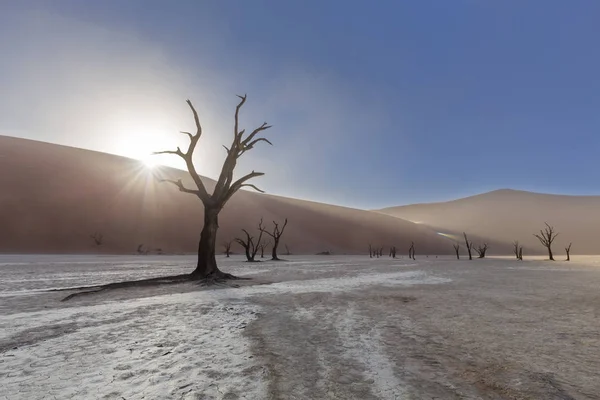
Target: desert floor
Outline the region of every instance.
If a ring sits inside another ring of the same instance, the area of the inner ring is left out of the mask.
[[[245,264],[239,256],[218,259],[223,270],[254,279],[240,282],[241,288],[203,288],[191,283],[154,288],[115,290],[59,302],[68,292],[49,292],[45,290],[185,272],[193,269],[193,257],[125,256],[18,256],[0,255],[0,398],[13,399],[357,399],[600,399],[600,258],[576,256],[573,262],[532,260],[521,262],[501,258],[473,261],[417,256],[417,260],[334,256],[290,256],[289,262]]]

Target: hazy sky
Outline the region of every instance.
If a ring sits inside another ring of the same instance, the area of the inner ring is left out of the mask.
[[[236,94],[249,94],[241,122],[249,129],[265,120],[275,125],[267,134],[274,144],[246,154],[240,174],[255,168],[267,174],[255,182],[270,193],[366,208],[451,199],[501,187],[569,194],[600,194],[600,2],[596,1],[492,1],[480,0],[424,1],[256,1],[146,1],[20,1],[0,1],[0,133],[142,158],[154,150],[168,149],[186,142],[177,132],[192,128],[193,122],[184,101],[188,97],[196,104],[206,127],[196,163],[204,174],[215,177],[231,135]]]

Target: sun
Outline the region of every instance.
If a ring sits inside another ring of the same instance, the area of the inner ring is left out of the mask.
[[[140,158],[141,163],[143,164],[145,168],[149,169],[153,169],[157,167],[158,166],[158,162],[157,157],[152,155],[153,154],[149,154],[149,155],[141,157]]]

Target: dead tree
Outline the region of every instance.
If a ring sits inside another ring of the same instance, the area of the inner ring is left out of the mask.
[[[144,244],[139,244],[137,249],[137,253],[141,255],[147,255],[149,251],[148,249],[144,249]]]
[[[517,260],[519,260],[519,241],[514,241],[513,243],[514,247],[513,251],[515,255]]]
[[[522,261],[523,259],[523,249],[521,245],[519,248],[519,250],[518,259]]]
[[[261,245],[263,230],[259,229],[260,235],[259,233],[258,239],[254,242],[254,237],[250,235],[248,231],[244,229],[241,230],[246,234],[246,239],[240,238],[235,238],[235,241],[238,243],[244,248],[246,257],[248,262],[256,262],[255,257]],[[259,224],[259,227],[262,226],[262,218]]]
[[[234,240],[230,240],[228,241],[223,243],[224,248],[225,250],[226,258],[229,258],[231,253],[231,249],[233,241]]]
[[[483,259],[481,258],[485,258],[487,250],[488,250],[488,244],[484,242],[483,246],[479,245],[475,249],[478,254],[478,258]]]
[[[378,257],[383,257],[383,253],[384,247],[380,247],[378,251]]]
[[[265,242],[262,242],[260,245],[260,250],[261,254],[260,257],[261,259],[264,258],[264,252],[266,248],[267,248],[270,243],[269,241]]]
[[[100,233],[96,232],[93,234],[89,236],[94,240],[94,242],[97,246],[101,246],[103,243],[103,235]]]
[[[196,268],[190,275],[190,279],[195,280],[205,279],[209,282],[218,279],[236,279],[230,274],[221,272],[217,265],[215,255],[215,246],[218,227],[218,215],[225,205],[238,190],[244,187],[248,187],[260,192],[264,192],[254,185],[247,183],[250,179],[264,175],[264,173],[253,171],[234,181],[234,171],[240,157],[260,142],[272,143],[264,137],[257,137],[257,135],[271,127],[266,122],[247,135],[244,129],[239,129],[239,113],[246,100],[246,95],[238,96],[241,100],[235,108],[233,138],[230,147],[223,146],[227,154],[212,194],[208,192],[193,163],[193,153],[203,133],[199,116],[191,101],[187,99],[187,103],[193,114],[196,129],[196,133],[183,132],[190,140],[187,150],[182,151],[178,146],[177,150],[156,152],[155,154],[171,154],[180,157],[185,163],[188,171],[196,187],[195,189],[190,189],[184,186],[182,180],[158,179],[162,182],[168,182],[176,186],[181,192],[197,196],[202,201],[204,208],[204,220],[198,248],[198,255]]]
[[[463,232],[464,237],[468,253],[469,259],[470,260],[472,260],[472,249],[473,245],[472,242],[469,241],[465,232]]]
[[[553,254],[551,248],[553,242],[558,235],[554,230],[554,228],[547,223],[545,223],[546,227],[544,230],[540,230],[540,234],[533,234],[540,242],[543,246],[547,248],[549,257],[549,260],[554,261]]]
[[[390,246],[390,257],[395,258],[396,258],[397,251],[396,246],[392,246],[391,248]]]
[[[369,252],[370,258],[374,258],[373,257],[374,252],[371,244],[369,244]]]
[[[455,243],[457,244],[453,244],[454,249],[456,254],[457,259],[460,259],[459,252],[460,247],[459,243]]]
[[[289,220],[286,218],[283,225],[280,230],[278,222],[273,221],[274,227],[272,232],[267,231],[262,225],[262,219],[261,221],[261,225],[259,225],[259,229],[263,232],[270,236],[273,240],[272,251],[272,261],[281,261],[277,254],[277,250],[279,245],[280,239],[283,234]]]
[[[568,247],[565,248],[566,254],[567,254],[567,258],[566,261],[570,261],[570,252],[572,244],[573,243],[569,243]]]
[[[415,260],[415,249],[414,242],[411,242],[411,245],[409,249],[409,259],[411,259]]]

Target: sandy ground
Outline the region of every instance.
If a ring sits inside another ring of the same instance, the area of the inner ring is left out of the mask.
[[[88,257],[0,256],[0,398],[13,399],[319,399],[600,399],[600,258],[587,257],[570,263],[500,259],[459,261],[448,258],[396,259],[370,259],[366,257],[293,257],[286,263],[244,264],[237,258],[219,260],[224,270],[255,278],[238,288],[203,289],[191,283],[154,289],[117,290],[62,302],[66,293],[43,291],[47,289],[182,272],[194,265],[190,257]]]

